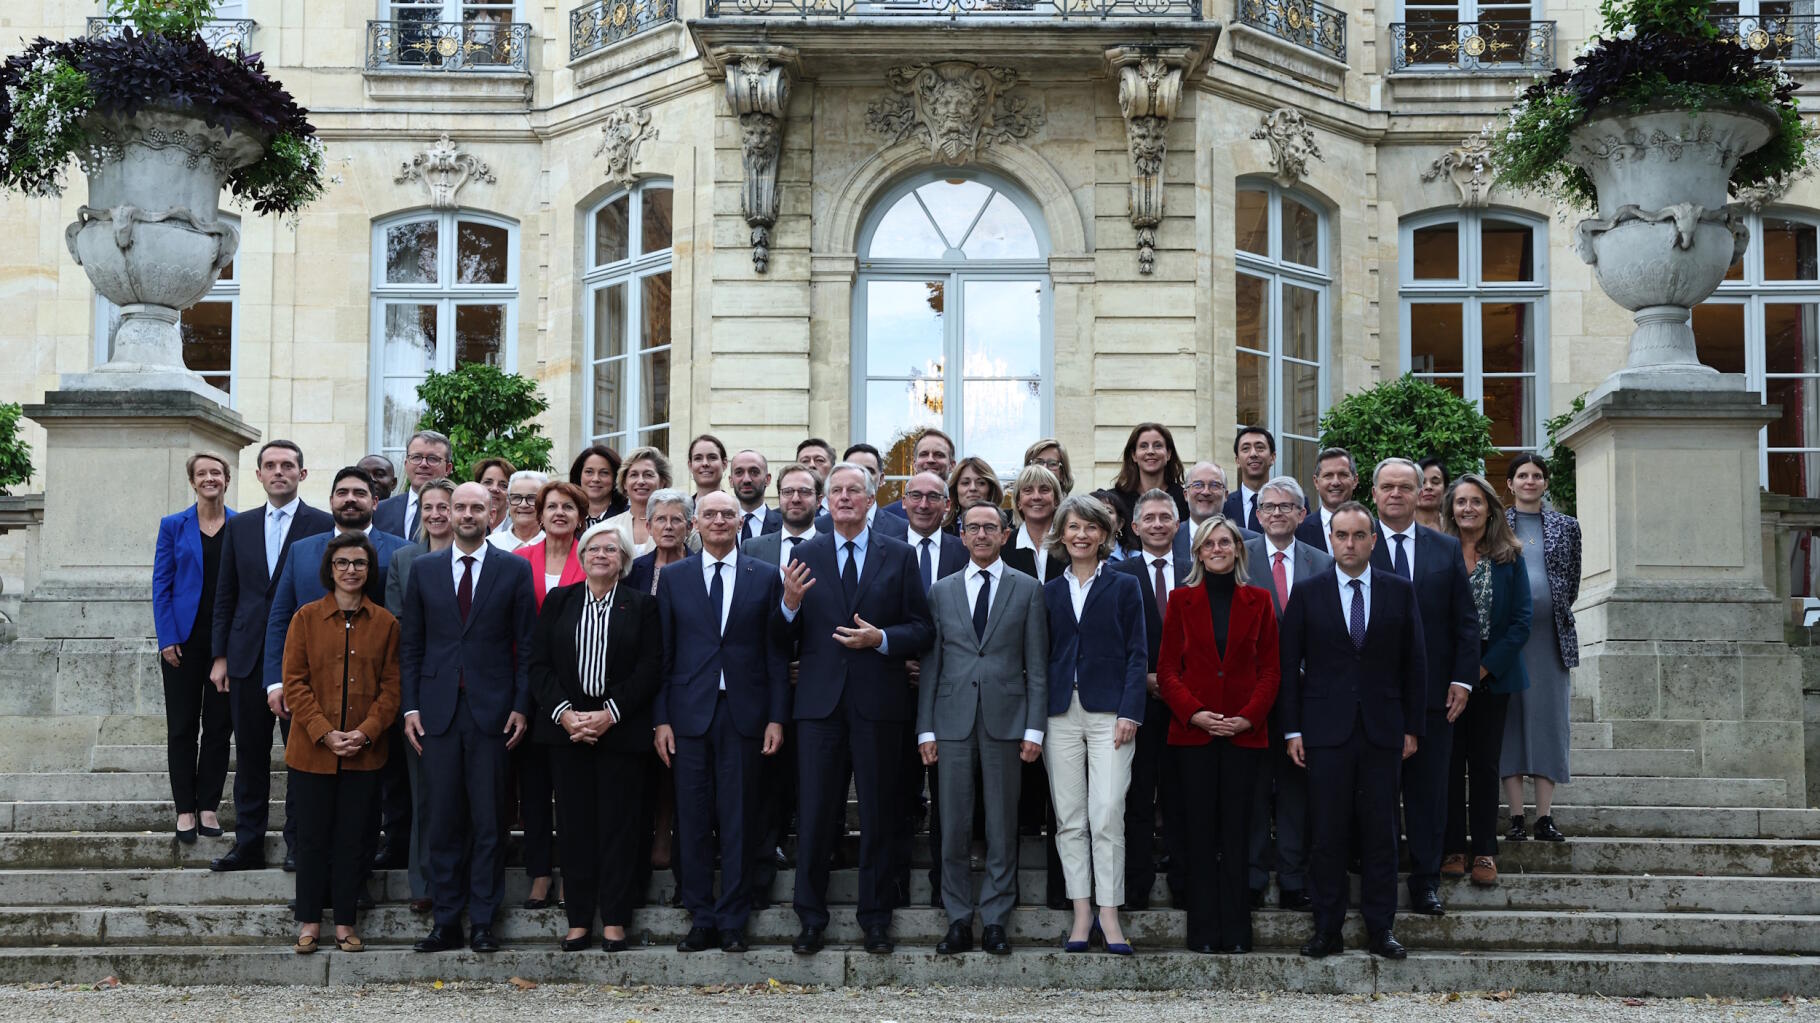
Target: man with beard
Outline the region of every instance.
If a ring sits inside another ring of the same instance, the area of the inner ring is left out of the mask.
[[[770,485],[771,477],[767,461],[763,455],[751,449],[745,449],[735,454],[729,466],[733,492],[739,504],[740,523],[736,538],[740,543],[781,529],[781,516],[764,504],[765,491]]]

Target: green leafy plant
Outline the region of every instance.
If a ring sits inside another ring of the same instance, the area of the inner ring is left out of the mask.
[[[550,407],[533,380],[481,363],[470,363],[444,374],[432,371],[416,391],[426,407],[416,428],[441,432],[452,440],[455,474],[461,479],[477,459],[501,456],[521,470],[551,471],[551,442],[534,418]]]
[[[110,21],[116,24],[131,23],[141,34],[154,33],[171,36],[195,34],[213,15],[213,0],[107,0],[105,7]]]
[[[30,447],[20,435],[19,427],[22,409],[18,403],[0,404],[0,494],[10,493],[10,488],[27,482],[34,473]]]
[[[1371,471],[1384,457],[1403,457],[1417,460],[1432,457],[1443,459],[1451,478],[1468,471],[1482,471],[1484,460],[1498,452],[1491,442],[1491,421],[1472,404],[1447,390],[1408,374],[1350,395],[1330,408],[1320,421],[1321,446],[1342,446],[1352,453],[1361,479],[1354,497],[1370,506]]]
[[[1548,498],[1556,510],[1571,516],[1576,514],[1576,480],[1577,460],[1574,450],[1558,440],[1559,434],[1574,417],[1585,409],[1586,392],[1582,392],[1574,400],[1568,410],[1545,421],[1547,441]]]

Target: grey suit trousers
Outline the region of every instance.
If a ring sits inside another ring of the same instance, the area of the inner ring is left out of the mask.
[[[1018,840],[1016,813],[1021,779],[1020,740],[992,740],[977,723],[971,735],[965,740],[937,740],[942,852],[941,893],[950,924],[971,921],[975,905],[970,865],[976,774],[979,779],[978,798],[983,799],[987,849],[984,877],[977,904],[983,926],[1005,925],[1017,898]]]

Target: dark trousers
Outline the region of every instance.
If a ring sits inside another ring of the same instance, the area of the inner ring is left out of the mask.
[[[751,909],[746,877],[755,825],[762,738],[742,736],[734,725],[724,692],[718,699],[707,731],[698,737],[677,736],[673,762],[678,840],[682,851],[679,885],[683,905],[689,912],[694,926],[743,931]],[[714,896],[715,834],[718,830],[721,894]]]
[[[1356,830],[1361,860],[1361,913],[1371,936],[1391,930],[1396,907],[1397,843],[1396,799],[1401,748],[1379,748],[1365,740],[1363,722],[1358,720],[1347,739],[1337,746],[1306,747],[1313,844],[1310,875],[1315,926],[1321,935],[1338,934],[1344,920],[1350,892],[1348,860]]]
[[[1147,700],[1144,723],[1139,728],[1132,764],[1131,784],[1127,792],[1124,817],[1126,852],[1126,903],[1147,902],[1154,886],[1158,811],[1162,818],[1161,839],[1171,863],[1167,882],[1172,896],[1184,890],[1188,860],[1183,844],[1183,821],[1178,796],[1177,774],[1167,762],[1167,736],[1171,713],[1164,702],[1153,698]]]
[[[1446,720],[1445,712],[1430,710],[1427,715],[1425,734],[1419,739],[1417,752],[1402,764],[1403,823],[1411,866],[1408,881],[1411,891],[1434,887],[1438,884],[1446,824],[1448,780],[1454,726]]]
[[[548,745],[527,740],[511,751],[508,763],[515,782],[507,790],[516,794],[518,817],[523,833],[523,860],[527,875],[532,878],[550,877],[552,873],[553,793],[552,768]]]
[[[209,680],[210,660],[207,631],[203,628],[181,647],[181,665],[173,667],[160,658],[167,724],[168,768],[176,813],[216,812],[220,803],[226,780],[233,721],[229,694],[218,692]]]
[[[387,731],[389,756],[381,773],[379,802],[380,826],[388,837],[392,850],[409,850],[411,841],[414,818],[413,794],[407,763],[408,756],[413,754],[403,733],[401,720],[396,718]]]
[[[464,906],[472,927],[490,927],[503,896],[507,752],[505,734],[482,728],[473,720],[466,694],[458,696],[452,722],[443,734],[423,736],[422,771],[429,788],[430,844],[429,870],[435,922],[440,926],[457,926]],[[461,872],[464,847],[469,851],[465,886]]]
[[[1481,688],[1473,694],[1456,724],[1448,782],[1448,805],[1445,849],[1447,853],[1468,853],[1473,856],[1495,856],[1497,852],[1497,819],[1501,799],[1499,769],[1506,714],[1510,700],[1509,694],[1492,693]],[[1468,828],[1472,839],[1468,845]]]
[[[1217,738],[1204,746],[1171,746],[1176,776],[1182,791],[1196,793],[1196,812],[1188,817],[1186,840],[1188,860],[1186,937],[1189,948],[1210,945],[1223,949],[1252,946],[1248,877],[1249,865],[1249,829],[1256,777],[1265,751],[1240,748]]]
[[[333,924],[352,927],[356,921],[356,904],[366,861],[345,852],[367,848],[368,827],[380,784],[380,771],[343,770],[333,774],[318,774],[291,769],[288,773],[289,812],[298,819],[295,920],[308,924],[320,923],[324,904],[333,904]]]
[[[844,828],[846,788],[837,782],[847,774],[841,765],[850,764],[859,807],[860,834],[857,920],[862,927],[889,927],[895,892],[889,874],[896,861],[891,845],[903,832],[901,821],[893,820],[902,812],[901,751],[893,742],[903,734],[903,722],[867,720],[844,698],[827,719],[797,721],[799,770],[799,836],[794,907],[804,927],[826,928],[829,916],[826,904],[830,852]]]
[[[1306,770],[1289,759],[1280,737],[1273,735],[1271,745],[1263,754],[1256,773],[1250,830],[1250,861],[1249,884],[1252,889],[1261,891],[1267,888],[1271,871],[1276,871],[1279,890],[1298,892],[1307,891],[1308,845],[1308,780]]]
[[[797,760],[795,750],[796,736],[794,723],[786,722],[784,744],[778,755],[760,758],[756,821],[748,878],[748,889],[754,899],[763,898],[767,904],[777,870],[776,851],[782,847],[795,811]]]
[[[630,923],[641,874],[639,863],[649,866],[650,832],[636,824],[646,817],[646,777],[653,758],[645,752],[625,753],[577,743],[546,746],[552,769],[557,812],[563,824],[557,834],[563,865],[564,904],[570,928],[592,928],[597,911],[603,926],[625,927]]]
[[[262,852],[269,819],[272,730],[275,722],[283,739],[288,742],[290,720],[276,718],[269,707],[261,678],[231,678],[229,696],[232,707],[236,753],[236,767],[233,788],[236,817],[236,844]],[[287,787],[286,816],[283,833],[287,850],[294,851],[297,831]]]

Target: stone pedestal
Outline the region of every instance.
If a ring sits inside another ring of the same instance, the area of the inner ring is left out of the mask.
[[[1758,431],[1780,411],[1741,391],[1663,391],[1623,389],[1600,397],[1569,425],[1562,438],[1578,455],[1578,516],[1583,532],[1583,573],[1577,614],[1582,656],[1576,691],[1593,698],[1597,720],[1613,722],[1614,745],[1697,749],[1702,777],[1785,779],[1788,805],[1805,805],[1801,667],[1783,636],[1784,609],[1763,576],[1758,449]]]

